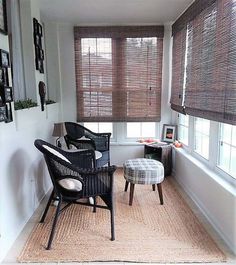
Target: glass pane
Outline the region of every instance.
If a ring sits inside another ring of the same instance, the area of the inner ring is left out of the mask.
[[[220,167],[227,172],[229,172],[230,160],[230,146],[227,144],[222,143],[221,145],[220,143],[219,154],[220,154],[219,158],[219,162],[218,162]]]
[[[236,126],[232,126],[232,144],[235,148],[236,146]]]
[[[236,177],[236,148],[232,147],[231,150],[231,154],[230,169],[230,173],[235,179]]]
[[[189,125],[189,116],[187,115],[179,114],[179,124],[182,125],[186,126],[187,128]]]
[[[141,123],[137,123],[136,122],[132,123],[127,123],[127,136],[128,138],[132,138],[141,137]]]
[[[232,125],[226,124],[221,124],[221,141],[225,141],[223,142],[230,144],[231,142],[231,141]]]
[[[184,126],[180,125],[179,126],[178,135],[180,136],[178,137],[179,141],[180,141],[186,145],[188,145],[188,128]]]
[[[202,141],[201,146],[201,155],[207,159],[209,158],[209,137],[202,135],[201,140]]]
[[[98,123],[94,122],[85,122],[84,125],[84,127],[88,128],[90,130],[97,133],[99,132],[98,129]]]
[[[142,129],[141,136],[144,137],[155,137],[156,133],[155,132],[155,122],[143,122],[142,125]]]
[[[99,128],[99,133],[106,132],[107,133],[108,132],[113,133],[113,128],[112,123],[100,123],[98,124]]]

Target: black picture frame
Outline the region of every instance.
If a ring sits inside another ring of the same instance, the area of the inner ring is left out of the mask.
[[[2,105],[6,103],[14,101],[13,100],[13,92],[12,87],[6,86],[1,85],[0,88],[0,101]]]
[[[8,123],[13,121],[12,109],[11,104],[12,103],[8,103],[7,105],[6,103],[6,116],[5,123]]]
[[[38,34],[41,38],[43,35],[43,28],[41,24],[39,22],[38,25]]]
[[[5,34],[3,35],[7,35],[8,34],[7,23],[7,15],[6,4],[6,0],[0,0],[0,33]]]
[[[8,70],[8,68],[0,68],[0,84],[5,86],[9,86]]]
[[[6,68],[10,67],[9,54],[8,52],[2,49],[0,49],[0,67],[4,67]]]
[[[33,27],[34,35],[38,35],[38,20],[35,18],[33,18]]]
[[[7,119],[7,106],[5,105],[1,106],[0,107],[0,122],[5,122]]]

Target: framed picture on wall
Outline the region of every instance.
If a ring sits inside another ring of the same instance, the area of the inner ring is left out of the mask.
[[[166,142],[170,142],[171,143],[175,141],[176,139],[176,135],[177,127],[176,125],[172,125],[164,124],[163,126],[162,137],[162,141]]]
[[[0,122],[6,121],[7,117],[7,108],[5,104],[4,106],[0,106]]]
[[[7,35],[7,19],[6,4],[6,0],[0,0],[0,33],[2,33],[6,35]]]
[[[6,67],[6,68],[10,67],[9,57],[9,53],[7,51],[0,49],[0,67]]]

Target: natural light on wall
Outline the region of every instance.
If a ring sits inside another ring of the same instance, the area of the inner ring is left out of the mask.
[[[194,151],[206,159],[209,159],[209,141],[210,125],[210,121],[205,119],[199,118],[195,118],[194,121]]]
[[[218,167],[219,167],[226,172],[235,178],[236,178],[236,126],[221,123],[220,126],[219,148]]]

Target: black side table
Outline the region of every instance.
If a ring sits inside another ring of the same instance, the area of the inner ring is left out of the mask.
[[[171,174],[172,168],[172,148],[170,144],[162,145],[164,144],[146,144],[144,147],[144,157],[146,158],[155,159],[161,162],[162,162],[163,166],[164,166],[165,176],[167,176]]]

